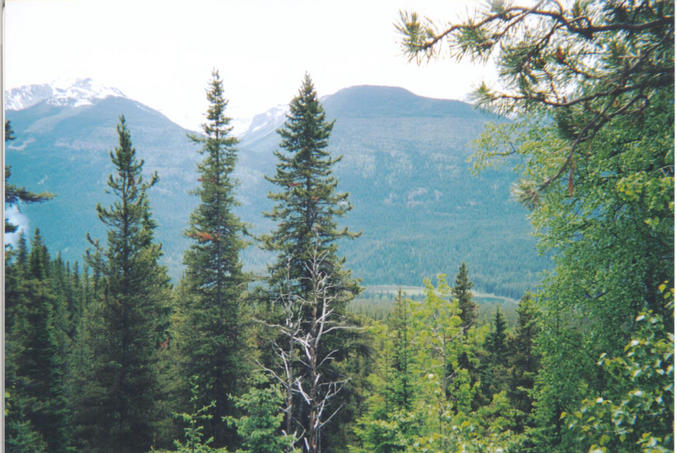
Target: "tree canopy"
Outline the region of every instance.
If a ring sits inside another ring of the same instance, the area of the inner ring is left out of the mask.
[[[542,327],[536,342],[542,365],[536,380],[534,415],[537,426],[529,432],[535,451],[579,451],[594,447],[593,438],[581,443],[583,424],[573,423],[574,431],[563,424],[563,414],[579,411],[582,402],[600,398],[620,401],[627,391],[598,360],[601,355],[623,361],[625,348],[642,329],[638,320],[646,310],[666,322],[660,342],[671,334],[673,315],[672,294],[664,288],[674,288],[674,1],[540,1],[526,7],[499,0],[491,2],[464,22],[441,27],[412,13],[403,13],[398,28],[403,34],[404,53],[420,61],[440,54],[446,40],[452,59],[494,60],[499,74],[497,87],[482,84],[475,94],[478,105],[508,116],[513,121],[490,126],[476,142],[475,170],[498,164],[508,155],[517,156],[519,179],[513,194],[528,207],[542,249],[554,254],[555,266],[537,297]],[[664,446],[672,442],[657,428],[654,434],[648,426],[632,440],[616,431],[616,449],[632,451],[638,438],[658,438]],[[646,416],[637,404],[627,410],[640,418]],[[644,396],[651,394],[651,386],[639,389]],[[663,415],[672,418],[672,409]]]

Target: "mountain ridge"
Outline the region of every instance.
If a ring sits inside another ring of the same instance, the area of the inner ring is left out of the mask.
[[[31,107],[42,102],[57,106],[70,105],[76,107],[90,105],[97,99],[104,99],[109,96],[120,97],[127,97],[119,89],[98,84],[90,78],[72,80],[28,85],[6,90],[5,95],[5,109],[17,111]]]
[[[380,85],[357,85],[341,89],[332,95],[324,97],[323,105],[327,111],[331,111],[342,117],[354,117],[359,118],[381,116],[414,116],[427,117],[448,116],[477,117],[483,115],[474,107],[461,101],[434,98],[419,96],[404,88]]]
[[[455,271],[462,260],[467,261],[479,289],[513,297],[536,281],[535,275],[545,265],[535,257],[524,210],[509,199],[509,187],[515,177],[509,172],[491,172],[470,179],[468,157],[472,152],[468,144],[482,129],[485,122],[496,119],[464,103],[423,98],[393,87],[359,86],[345,89],[324,98],[328,119],[336,119],[328,150],[334,155],[344,155],[335,168],[341,191],[348,191],[354,209],[338,223],[364,234],[359,240],[342,242],[339,246],[354,274],[366,284],[420,285],[422,278]],[[182,252],[190,242],[183,235],[191,211],[197,204],[197,198],[187,193],[198,185],[195,167],[201,156],[182,128],[151,108],[128,98],[109,96],[86,105],[40,103],[23,110],[7,112],[18,139],[8,144],[7,163],[12,166],[12,182],[35,190],[55,192],[58,196],[46,204],[20,207],[33,226],[38,225],[50,249],[61,250],[66,260],[80,260],[86,247],[85,232],[103,240],[105,233],[95,215],[96,202],[106,204],[105,181],[112,168],[107,153],[117,145],[115,126],[120,113],[124,113],[139,157],[146,161],[144,172],[158,171],[160,182],[151,192],[151,203],[159,225],[157,237],[164,243],[164,261],[176,281],[181,275]],[[272,207],[266,193],[278,190],[262,177],[274,174],[279,138],[274,131],[284,120],[284,108],[279,107],[270,114],[264,114],[241,138],[235,175],[240,182],[236,195],[241,203],[237,213],[258,233],[269,231],[272,226],[260,213]],[[250,246],[243,259],[247,268],[263,273],[268,254]],[[363,115],[358,114],[365,98],[378,105]]]

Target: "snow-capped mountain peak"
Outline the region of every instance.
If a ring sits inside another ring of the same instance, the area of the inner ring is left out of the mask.
[[[278,105],[265,112],[254,116],[249,123],[247,128],[241,135],[241,140],[255,140],[272,133],[283,124],[289,111],[289,105]]]
[[[277,128],[285,121],[287,113],[289,112],[289,106],[287,105],[280,104],[261,114],[256,115],[249,126],[248,133],[252,133],[269,128]]]
[[[95,82],[91,78],[66,81],[58,81],[50,83],[29,85],[12,89],[5,92],[5,109],[10,110],[22,110],[45,101],[51,105],[79,107],[79,106],[90,105],[97,99],[103,99],[110,96],[125,97],[121,91],[115,88],[104,86]]]

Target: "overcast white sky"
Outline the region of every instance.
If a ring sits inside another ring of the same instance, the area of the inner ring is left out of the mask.
[[[480,80],[492,78],[489,70],[478,65],[462,64],[444,58],[419,66],[410,62],[401,54],[398,34],[393,25],[398,19],[400,9],[413,10],[440,21],[454,21],[480,5],[474,0],[64,0],[7,0],[5,14],[5,88],[64,79],[92,77],[98,83],[118,88],[128,96],[159,110],[183,126],[195,128],[202,122],[206,106],[205,91],[213,67],[220,71],[229,105],[229,115],[236,118],[248,117],[280,104],[287,104],[298,90],[305,72],[309,72],[320,95],[332,94],[342,88],[362,84],[400,86],[422,96],[464,100]]]

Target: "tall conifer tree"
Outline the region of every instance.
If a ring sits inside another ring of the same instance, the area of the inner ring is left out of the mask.
[[[157,372],[157,352],[165,334],[162,329],[166,324],[168,314],[167,305],[169,285],[166,269],[158,264],[162,248],[154,239],[156,224],[152,218],[147,191],[158,181],[155,173],[146,183],[142,175],[143,161],[138,159],[123,115],[117,127],[119,145],[110,155],[116,171],[108,177],[108,186],[116,199],[108,209],[97,204],[98,217],[108,228],[106,248],[91,240],[98,250],[95,255],[88,254],[90,265],[97,267],[102,277],[103,291],[89,321],[87,336],[90,364],[80,404],[79,420],[82,425],[87,451],[106,451],[144,452],[150,448],[153,436],[153,423],[157,418],[156,403],[160,396]]]
[[[205,406],[215,401],[215,414],[205,433],[206,437],[214,437],[214,447],[231,446],[236,445],[235,430],[221,421],[224,416],[234,414],[234,405],[228,395],[238,395],[243,389],[247,358],[246,338],[243,333],[242,300],[248,279],[242,268],[240,253],[246,244],[243,239],[244,225],[233,212],[237,204],[234,194],[236,183],[232,175],[237,157],[237,139],[231,135],[230,118],[224,113],[227,105],[219,73],[214,70],[207,94],[209,104],[206,121],[202,126],[203,135],[191,138],[202,146],[200,152],[204,157],[198,166],[200,184],[195,192],[201,203],[191,215],[189,227],[185,234],[194,241],[184,255],[186,271],[182,284],[182,308],[184,320],[181,330],[181,347],[182,351],[181,372],[188,383],[193,376],[198,376],[199,392],[199,405]]]
[[[499,307],[497,307],[491,332],[487,337],[485,343],[485,347],[492,358],[492,362],[504,364],[507,363],[507,340],[506,323],[503,315]]]
[[[403,296],[401,289],[398,289],[398,292],[393,310],[388,319],[388,323],[389,329],[392,333],[393,341],[392,373],[388,385],[390,392],[391,403],[394,405],[393,409],[405,411],[411,411],[413,395],[413,374],[412,370],[413,354],[411,343],[411,324],[409,302]]]
[[[491,326],[491,331],[485,339],[484,346],[485,354],[481,359],[480,373],[481,377],[481,386],[482,392],[487,401],[490,402],[494,394],[508,389],[508,380],[509,380],[507,367],[508,363],[508,338],[506,322],[500,308],[497,307],[495,316]]]
[[[356,282],[342,266],[345,260],[337,256],[337,241],[342,238],[352,238],[357,236],[346,228],[338,229],[336,219],[349,211],[348,193],[337,193],[338,182],[333,173],[333,167],[342,157],[333,158],[327,148],[334,122],[327,121],[324,109],[320,103],[310,76],[306,74],[298,95],[292,100],[285,124],[277,131],[281,138],[281,150],[274,153],[279,160],[275,176],[265,178],[280,188],[280,192],[268,194],[275,203],[273,211],[263,214],[277,223],[277,229],[271,234],[264,237],[264,247],[277,253],[277,262],[271,267],[269,283],[274,289],[280,289],[281,285],[293,285],[286,290],[296,295],[307,296],[311,290],[311,280],[308,265],[314,252],[323,256],[321,273],[331,276],[330,284],[337,293],[346,292],[343,302],[350,299],[358,290]]]
[[[334,123],[327,120],[310,77],[307,73],[297,96],[291,101],[285,124],[277,131],[281,138],[280,150],[275,152],[278,162],[275,175],[266,179],[279,188],[279,192],[268,194],[275,203],[273,210],[263,214],[277,223],[277,227],[271,234],[263,236],[264,248],[277,253],[277,260],[269,269],[268,283],[274,300],[292,301],[297,304],[299,328],[310,336],[321,306],[303,302],[319,300],[313,293],[313,287],[321,274],[325,291],[323,300],[331,300],[330,306],[332,319],[344,318],[346,304],[358,293],[359,287],[349,270],[343,268],[345,259],[337,255],[337,243],[340,238],[356,238],[357,234],[338,228],[336,219],[349,211],[348,193],[337,192],[338,181],[333,174],[333,167],[341,158],[333,158],[327,148],[329,139]],[[315,373],[323,379],[323,384],[340,381],[342,377],[334,363],[345,359],[348,353],[351,333],[343,328],[322,336],[322,344],[317,345],[317,357],[331,355],[332,359],[313,367],[313,373],[300,361],[291,367],[295,378],[307,384],[312,380],[311,374]],[[287,413],[286,427],[291,427],[291,417],[298,421],[305,433],[316,432],[318,439],[312,440],[308,449],[321,451],[322,441],[336,426],[330,425],[319,435],[319,427],[309,427],[316,402],[297,395],[291,411]],[[287,350],[288,357],[294,357],[293,349],[300,346],[290,341],[287,346],[280,347]],[[331,413],[339,407],[331,407],[327,413]],[[303,351],[299,350],[299,356],[303,357]],[[281,302],[276,307],[282,310]]]
[[[531,294],[527,293],[520,301],[517,310],[518,322],[514,332],[514,336],[510,338],[509,373],[509,384],[508,395],[514,407],[518,410],[516,431],[520,432],[524,430],[525,426],[529,421],[528,417],[532,409],[533,403],[533,389],[540,364],[539,356],[536,346],[536,340],[540,330],[537,308]]]
[[[469,280],[467,269],[465,262],[462,262],[455,280],[455,285],[453,288],[453,295],[458,301],[459,307],[461,311],[460,315],[463,323],[464,332],[467,336],[467,330],[475,323],[477,316],[477,306],[472,299],[472,294],[471,290],[473,286],[473,282]]]
[[[6,444],[8,451],[21,451],[29,444],[35,448],[44,441],[47,451],[66,452],[70,447],[63,364],[65,359],[59,352],[59,333],[56,328],[54,314],[60,302],[52,288],[52,283],[48,277],[50,264],[49,255],[37,228],[28,255],[23,237],[19,241],[18,260],[9,266],[7,277],[7,311],[6,372],[6,387],[10,394],[10,409],[7,419]]]

